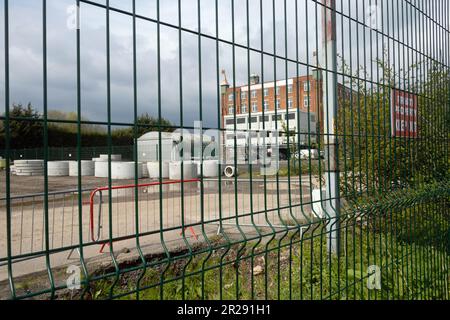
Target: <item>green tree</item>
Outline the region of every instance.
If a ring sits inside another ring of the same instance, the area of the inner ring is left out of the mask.
[[[159,131],[159,123],[158,119],[151,116],[147,113],[145,113],[138,117],[136,122],[137,126],[136,139],[148,132],[155,131]],[[123,129],[118,129],[114,131],[113,135],[119,137],[129,136],[132,139],[134,136],[134,127]],[[174,131],[172,123],[162,117],[161,122],[161,132],[170,132]]]
[[[338,126],[340,149],[340,166],[343,173],[341,180],[342,192],[347,195],[359,194],[369,191],[380,191],[394,189],[416,188],[420,185],[443,181],[449,177],[450,163],[448,158],[449,134],[449,86],[450,76],[449,71],[436,64],[429,67],[421,64],[412,65],[406,70],[401,69],[396,73],[391,66],[383,62],[388,59],[376,60],[380,80],[372,84],[359,79],[370,77],[364,68],[359,68],[345,84],[346,88],[351,88],[349,95],[339,95]],[[391,88],[404,88],[418,96],[418,122],[419,138],[391,137],[390,102]],[[424,79],[415,83],[410,82],[411,74],[425,74]],[[351,75],[349,67],[343,62],[342,70],[346,74]]]
[[[25,107],[21,104],[13,104],[12,108],[10,111],[10,119],[9,123],[10,131],[10,147],[13,149],[23,148],[27,147],[32,148],[42,146],[43,142],[43,124],[41,120],[41,115],[34,109],[30,103]],[[5,144],[5,128],[4,123],[0,128],[0,133],[1,143]]]
[[[76,112],[67,112],[56,110],[52,110],[48,112],[48,119],[50,120],[49,125],[50,128],[56,128],[66,132],[77,133],[78,129],[77,120],[78,120],[78,116]],[[82,134],[88,134],[99,133],[106,134],[106,129],[99,125],[92,124],[88,124],[84,123],[81,127]],[[83,122],[87,122],[90,120],[85,117],[80,118]],[[63,121],[62,122],[51,122],[51,120]],[[64,121],[67,121],[66,124]]]

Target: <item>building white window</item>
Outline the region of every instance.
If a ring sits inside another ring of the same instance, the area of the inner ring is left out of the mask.
[[[264,97],[268,97],[269,95],[269,89],[265,88],[264,91]]]
[[[243,91],[241,91],[241,100],[247,99],[247,92]]]
[[[289,98],[288,101],[288,108],[291,109],[293,108],[293,102],[292,98]]]
[[[252,105],[252,112],[254,113],[258,112],[258,104],[255,102],[253,102]]]
[[[228,110],[228,114],[231,115],[235,114],[234,113],[234,107],[233,106],[229,106]]]
[[[310,88],[310,83],[309,81],[305,81],[304,84],[304,92],[309,92]]]
[[[276,109],[281,109],[281,104],[280,99],[277,99],[276,102]]]
[[[246,113],[248,112],[247,105],[246,104],[242,104],[241,109],[241,113],[245,114]]]
[[[264,111],[269,111],[269,103],[266,99],[264,102]]]
[[[282,120],[282,115],[280,114],[276,115],[278,116],[273,115],[272,117],[272,121],[278,121]]]
[[[290,95],[293,91],[293,85],[291,84],[292,85],[288,85],[288,92]]]
[[[228,99],[230,101],[234,101],[234,94],[229,94]]]
[[[277,87],[276,90],[276,95],[279,96],[280,94],[280,87]]]
[[[257,91],[256,90],[252,90],[251,92],[251,96],[252,98],[256,98],[257,96]]]
[[[308,108],[309,106],[309,100],[310,100],[308,95],[305,95],[304,98],[304,108]]]

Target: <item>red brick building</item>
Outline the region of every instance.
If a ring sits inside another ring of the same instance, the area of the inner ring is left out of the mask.
[[[298,130],[302,133],[311,133],[315,136],[317,132],[323,133],[323,96],[321,74],[314,70],[310,76],[301,76],[275,82],[260,83],[259,75],[251,75],[250,85],[245,85],[234,88],[230,87],[224,72],[224,79],[221,84],[222,89],[221,104],[222,128],[232,129],[234,126],[234,121],[236,116],[238,126],[237,129],[262,129],[262,123],[264,122],[264,129],[274,129],[274,122],[267,118],[267,116],[275,117],[275,109],[277,109],[278,120],[285,122],[289,120],[289,128]],[[337,89],[338,96],[343,96],[347,99],[350,94],[350,89],[339,83]],[[249,118],[249,115],[257,117],[259,119],[251,120],[250,125],[244,126],[244,118]],[[298,124],[297,119],[297,109],[299,109],[301,128],[295,128]],[[308,117],[311,121],[308,128]],[[266,119],[262,119],[263,111]],[[278,128],[282,127],[279,121]]]
[[[290,109],[295,108],[298,104],[302,111],[308,112],[308,103],[307,99],[309,98],[310,107],[309,112],[317,112],[317,88],[318,84],[312,76],[303,76],[296,78],[288,79],[286,86],[286,81],[269,82],[262,84],[258,83],[250,85],[250,93],[248,84],[234,89],[235,91],[237,114],[248,113],[245,107],[252,107],[252,113],[263,112],[264,103],[268,103],[264,111],[275,111],[275,102],[277,102],[278,109],[286,109],[287,103]],[[223,115],[234,115],[228,111],[228,106],[233,107],[233,98],[234,100],[233,88],[228,88],[222,100],[223,111]],[[244,110],[241,109],[244,105]]]

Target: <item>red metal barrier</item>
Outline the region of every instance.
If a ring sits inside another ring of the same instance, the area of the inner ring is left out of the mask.
[[[100,239],[95,239],[94,231],[95,227],[94,216],[94,199],[96,195],[104,191],[121,190],[126,189],[130,189],[148,187],[152,187],[162,185],[171,185],[183,183],[189,183],[200,182],[200,179],[191,179],[189,180],[173,180],[162,182],[163,183],[157,182],[148,183],[146,184],[130,185],[112,186],[111,188],[107,187],[100,187],[92,191],[90,195],[90,228],[91,238],[93,242],[96,242]],[[195,238],[198,240],[198,236],[195,233],[194,229],[191,226],[189,229]],[[102,252],[104,247],[105,247],[106,243],[102,245],[100,252]],[[183,234],[183,231],[180,233]]]

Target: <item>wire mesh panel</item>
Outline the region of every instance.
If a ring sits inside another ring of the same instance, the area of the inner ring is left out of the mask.
[[[450,109],[450,3],[446,0],[219,0],[128,1],[48,0],[18,2],[2,0],[2,93],[0,173],[0,298],[5,299],[253,299],[350,300],[449,299],[450,209]]]

